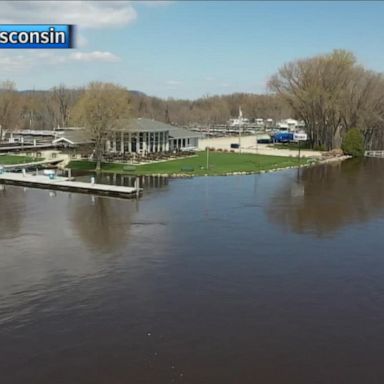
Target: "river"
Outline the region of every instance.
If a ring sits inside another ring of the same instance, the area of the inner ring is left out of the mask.
[[[121,200],[7,186],[0,196],[0,381],[5,384],[137,384],[143,383],[240,384],[384,383],[384,161],[369,159],[259,175],[184,179],[146,179],[141,200]],[[112,182],[122,182],[118,176]]]

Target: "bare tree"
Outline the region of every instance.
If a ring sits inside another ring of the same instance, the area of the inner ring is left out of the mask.
[[[57,108],[59,126],[63,127],[67,127],[70,119],[70,113],[71,109],[74,104],[75,100],[75,95],[74,90],[69,89],[65,87],[62,83],[61,85],[52,89],[53,95],[53,99],[55,103]]]
[[[76,121],[85,127],[94,141],[94,152],[97,163],[96,169],[100,171],[102,158],[106,141],[110,134],[113,128],[118,126],[119,119],[129,117],[129,107],[130,97],[129,92],[125,88],[109,83],[94,82],[89,84],[85,91],[76,104],[73,111],[74,117]]]
[[[17,124],[20,110],[19,107],[19,98],[14,83],[10,81],[5,81],[0,84],[0,140],[2,140],[7,131],[15,129]]]
[[[381,132],[384,125],[384,82],[381,75],[366,70],[357,64],[355,58],[352,53],[341,50],[335,50],[330,54],[318,56],[285,64],[269,81],[269,88],[273,91],[292,108],[296,117],[305,121],[312,146],[321,146],[327,149],[335,148],[340,146],[342,137],[350,128],[359,128],[365,136],[366,147],[378,144],[379,137],[384,136]]]

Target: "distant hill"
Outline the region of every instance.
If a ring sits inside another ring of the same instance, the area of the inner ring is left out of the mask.
[[[135,96],[147,96],[146,94],[140,91],[136,90],[129,90],[130,93]]]

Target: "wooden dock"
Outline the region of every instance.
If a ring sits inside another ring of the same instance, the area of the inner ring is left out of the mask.
[[[142,192],[141,188],[100,184],[95,184],[91,183],[74,181],[68,178],[56,176],[52,179],[45,175],[39,175],[24,173],[16,173],[7,172],[0,174],[0,184],[20,186],[43,189],[80,193],[123,198],[135,198],[140,196]]]
[[[368,150],[370,151],[365,151],[365,157],[384,158],[384,151],[382,150]]]

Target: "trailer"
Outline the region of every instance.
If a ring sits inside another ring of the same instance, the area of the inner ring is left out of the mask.
[[[273,142],[278,143],[286,143],[293,142],[294,140],[294,133],[290,132],[277,132],[273,137]]]

